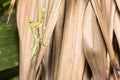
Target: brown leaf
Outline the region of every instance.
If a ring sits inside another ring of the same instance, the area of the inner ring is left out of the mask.
[[[47,46],[48,46],[48,45],[50,41],[50,39],[52,35],[53,31],[55,27],[55,25],[57,21],[59,15],[60,9],[60,8],[64,2],[64,0],[58,0],[60,1],[55,0],[53,4],[52,11],[51,9],[50,17],[47,24],[45,33],[44,34],[43,39],[43,43]],[[38,58],[36,68],[35,72],[36,71],[37,72],[41,63],[42,59],[43,59],[44,55],[45,52],[47,47],[44,46],[42,44],[41,47]]]
[[[96,17],[90,2],[89,2],[86,9],[84,17],[83,26],[83,41],[84,53],[87,61],[91,69],[93,77],[93,80],[105,80],[106,72],[105,74],[106,66],[106,51],[102,36],[100,31],[99,26],[97,22]]]
[[[66,5],[66,9],[65,20],[63,36],[61,52],[60,58],[59,69],[57,77],[57,80],[81,80],[82,78],[85,64],[85,60],[83,52],[82,43],[82,23],[84,11],[86,7],[87,1],[88,0],[71,0],[67,1]]]
[[[107,27],[109,23],[108,24],[107,18],[105,6],[105,1],[103,0],[101,0],[100,5],[98,5],[98,0],[91,0],[94,10],[98,20],[100,27],[100,28],[102,32],[103,37],[105,41],[105,43],[107,47],[110,57],[111,63],[112,63],[114,68],[116,69],[120,68],[119,67],[117,63],[117,59],[116,61],[115,54],[113,49],[112,42],[111,43],[110,38],[107,31]]]
[[[17,10],[17,21],[18,27],[20,46],[20,80],[27,80],[30,66],[31,60],[30,62],[31,51],[33,43],[32,44],[33,40],[33,39],[30,28],[29,29],[29,25],[28,22],[30,18],[31,20],[31,18],[35,20],[36,21],[36,19],[34,17],[34,15],[36,15],[39,13],[35,13],[35,12],[37,8],[36,1],[29,0],[29,1],[27,0],[23,1],[25,0],[20,0],[18,1]],[[30,8],[30,6],[34,7],[35,8]]]
[[[115,13],[114,26],[114,31],[117,38],[118,44],[120,49],[120,36],[119,32],[120,28],[120,16],[118,11],[117,9]]]

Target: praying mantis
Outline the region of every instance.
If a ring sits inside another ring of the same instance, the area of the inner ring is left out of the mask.
[[[34,44],[32,50],[31,59],[33,59],[39,48],[39,44],[42,40],[38,34],[38,32],[34,30],[42,26],[43,25],[43,21],[45,20],[43,20],[44,14],[46,10],[43,8],[40,9],[39,17],[39,21],[35,24],[33,24],[33,20],[29,20],[29,26],[31,29],[32,34],[34,39]],[[44,43],[43,45],[45,46]]]

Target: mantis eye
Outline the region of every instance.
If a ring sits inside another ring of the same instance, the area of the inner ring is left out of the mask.
[[[29,23],[33,23],[33,22],[32,18],[30,21],[29,19]]]

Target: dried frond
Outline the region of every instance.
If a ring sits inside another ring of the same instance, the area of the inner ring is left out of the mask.
[[[16,0],[11,0],[11,1],[8,11],[9,12],[7,20],[7,24],[8,24],[13,10]]]
[[[17,9],[17,19],[18,29],[20,40],[20,80],[107,80],[115,80],[115,79],[119,80],[120,71],[119,70],[120,50],[119,52],[120,46],[120,36],[119,32],[120,28],[119,29],[120,23],[120,7],[119,0],[18,0]],[[36,30],[43,39],[43,43],[47,46],[43,46],[41,43],[37,54],[34,60],[30,61],[31,49],[33,45],[33,38],[28,23],[29,19],[33,19],[35,23],[36,22],[38,21],[38,16],[40,8],[44,8],[48,11],[44,14],[44,22],[43,27]]]

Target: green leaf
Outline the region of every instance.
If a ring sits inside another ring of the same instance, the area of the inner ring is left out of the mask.
[[[18,46],[18,35],[17,30],[16,23],[12,24],[14,23],[11,23],[7,25],[5,21],[0,21],[0,71],[1,71],[12,68],[18,66],[18,51],[19,53]]]

